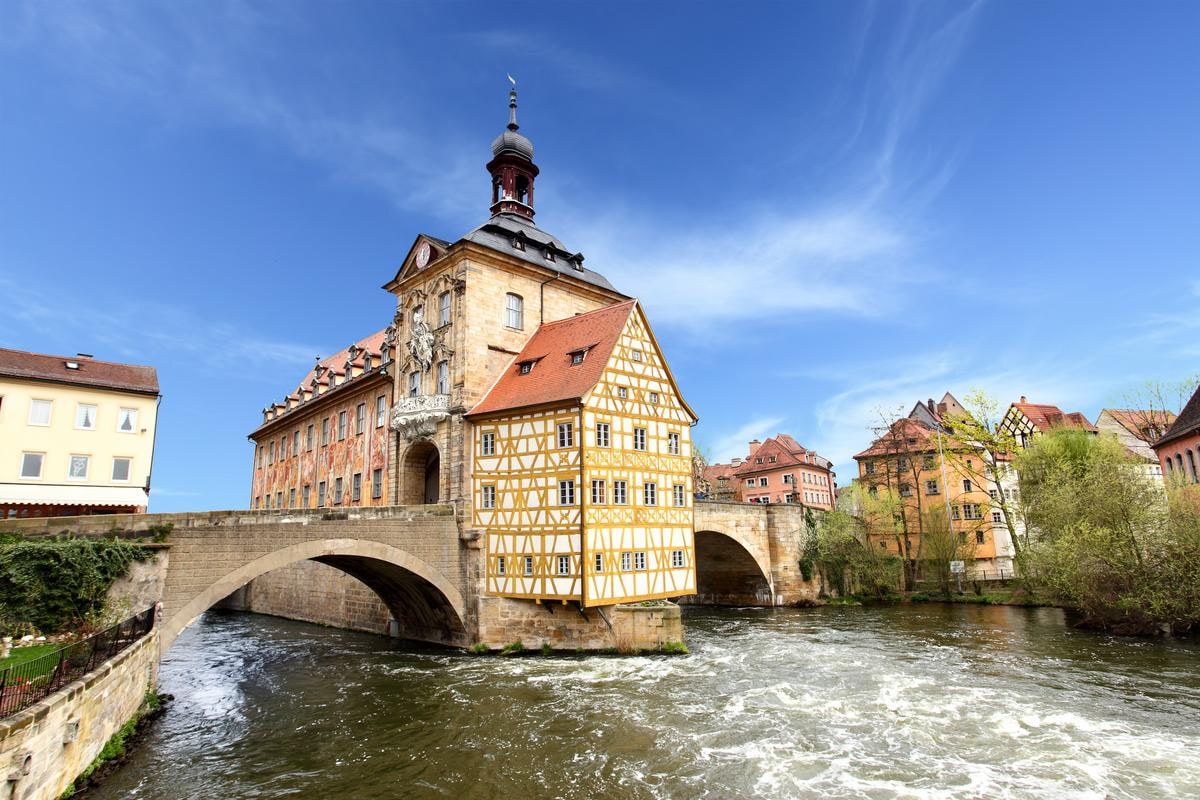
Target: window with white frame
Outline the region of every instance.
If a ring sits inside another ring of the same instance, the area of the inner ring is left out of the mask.
[[[685,506],[685,487],[682,483],[673,485],[672,497],[673,505],[676,507],[681,507]]]
[[[575,504],[575,484],[574,480],[559,480],[559,505],[568,506]]]
[[[306,426],[305,443],[306,450],[311,452],[313,450],[314,442],[314,427],[313,423]]]
[[[523,576],[529,577],[533,575],[533,556],[523,556]]]
[[[450,389],[449,378],[448,361],[444,360],[437,363],[437,394],[449,394]]]
[[[644,451],[646,450],[646,429],[638,427],[635,427],[633,431],[633,447],[635,450]]]
[[[347,434],[347,412],[343,410],[338,413],[337,424],[337,432],[338,440],[340,441],[345,439]]]
[[[557,576],[568,576],[571,574],[570,567],[570,556],[561,555],[557,557]]]
[[[376,398],[375,415],[375,427],[380,428],[384,427],[386,423],[387,413],[387,407],[386,396],[381,395]]]
[[[610,447],[610,424],[602,422],[597,424],[596,431],[596,443],[598,447]]]
[[[623,571],[629,571],[632,567],[632,552],[625,551],[627,552],[621,552],[620,557],[620,569]]]
[[[78,481],[87,480],[90,463],[90,457],[86,455],[71,455],[69,459],[68,479]]]
[[[482,488],[482,496],[481,507],[484,509],[495,509],[496,505],[496,487],[493,485],[484,485]]]
[[[764,476],[759,478],[759,487],[768,487],[768,477]]]
[[[373,470],[372,475],[372,498],[377,499],[382,498],[382,478],[383,470],[379,468]]]
[[[677,432],[668,432],[667,445],[668,454],[673,455],[680,455],[681,451],[680,434]]]
[[[621,399],[627,399],[628,395],[628,391],[627,387],[623,386],[617,386],[617,397]]]
[[[117,428],[118,432],[127,433],[137,433],[138,409],[122,407],[119,411]]]
[[[506,312],[505,323],[507,327],[517,329],[523,329],[523,300],[521,296],[509,292],[506,296]]]
[[[489,456],[495,454],[495,440],[496,434],[493,432],[486,432],[481,435],[481,455]]]
[[[641,350],[635,350],[637,349],[631,351],[631,357],[634,362],[639,362],[643,361],[643,354]]]
[[[451,320],[451,296],[449,291],[439,294],[439,312],[438,323],[439,327],[449,324]]]
[[[594,572],[604,572],[604,559],[602,553],[598,552],[594,554]]]
[[[657,488],[655,482],[644,482],[644,504],[648,506],[656,505],[657,499]]]
[[[132,459],[127,457],[113,457],[111,479],[115,482],[126,482],[130,481],[131,463]]]
[[[745,484],[747,487],[751,487],[755,486],[755,480],[752,478],[748,479],[746,479]]]
[[[294,458],[300,451],[300,434],[299,430],[293,431],[292,442],[292,454]]]
[[[97,406],[93,404],[78,403],[77,406],[75,424],[76,429],[85,430],[93,430],[96,428]]]
[[[305,484],[302,488],[302,507],[306,509],[309,508],[311,496],[311,484]]]
[[[22,454],[20,477],[24,479],[40,479],[42,475],[45,453],[36,453],[26,452]]]
[[[962,483],[964,492],[972,492],[972,481],[968,479],[963,479]]]
[[[414,371],[409,374],[408,389],[408,396],[413,397],[418,396],[420,389],[420,372]]]
[[[659,392],[649,392],[649,402],[653,404],[659,403]]]
[[[506,569],[506,560],[504,556],[498,556],[497,559],[497,575],[501,576],[505,575]]]
[[[627,481],[623,480],[613,480],[613,503],[616,505],[624,505],[628,503],[627,492]]]
[[[671,561],[672,568],[683,568],[685,565],[685,556],[684,551],[680,549],[672,550]]]
[[[342,477],[336,477],[334,484],[334,504],[337,505],[343,503],[344,491],[344,483]]]
[[[646,553],[643,551],[638,551],[634,553],[634,569],[638,571],[646,570],[647,566],[646,557]]]
[[[356,503],[361,502],[362,476],[361,472],[352,474],[351,497],[351,502]]]
[[[591,480],[591,503],[595,505],[602,505],[606,504],[606,481],[602,480]]]
[[[786,485],[795,485],[795,478],[794,474],[785,474],[783,477],[783,483]]]
[[[998,511],[992,511],[991,514],[992,522],[998,524],[1002,522],[1002,512]]]
[[[356,406],[355,429],[356,436],[365,433],[366,423],[366,403],[360,403]]]
[[[573,427],[571,422],[557,424],[557,440],[559,448],[565,448],[574,446]]]
[[[53,401],[40,399],[32,399],[30,405],[27,424],[37,426],[50,426]]]

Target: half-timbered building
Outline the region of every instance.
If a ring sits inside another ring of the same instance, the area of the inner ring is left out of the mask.
[[[690,426],[696,418],[681,396],[639,303],[631,301],[540,326],[480,403],[468,415],[474,427],[473,498],[475,528],[487,533],[486,590],[498,596],[579,602],[583,607],[685,595],[695,592]]]

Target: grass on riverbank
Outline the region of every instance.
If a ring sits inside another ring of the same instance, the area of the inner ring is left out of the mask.
[[[949,594],[918,592],[914,592],[909,595],[909,600],[914,603],[951,603],[997,605],[1007,605],[1027,607],[1050,607],[1056,604],[1041,598],[1020,592],[1012,592]]]
[[[12,648],[8,657],[0,660],[0,670],[4,669],[34,660],[62,648],[64,645],[60,643],[48,643],[46,644],[30,645]]]

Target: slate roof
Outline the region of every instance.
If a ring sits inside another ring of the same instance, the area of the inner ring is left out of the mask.
[[[637,301],[629,300],[540,326],[485,396],[466,416],[470,417],[520,408],[580,400],[599,380],[615,345]],[[573,365],[569,354],[583,349],[587,350],[583,363]],[[534,361],[531,371],[520,375],[520,364]]]
[[[1058,406],[1046,404],[1013,403],[1012,407],[1019,409],[1034,425],[1037,429],[1043,432],[1055,427],[1061,427],[1078,428],[1093,432],[1098,431],[1081,412],[1064,413]]]
[[[1166,443],[1194,433],[1200,433],[1200,386],[1195,391],[1174,422],[1161,439],[1154,444],[1156,448]]]
[[[155,367],[96,360],[90,357],[78,356],[59,356],[0,348],[0,376],[31,380],[40,380],[89,387],[156,395],[160,392]],[[67,363],[78,364],[78,369],[68,368]]]
[[[461,240],[470,241],[513,256],[541,267],[611,291],[617,291],[605,277],[582,266],[583,254],[570,252],[559,239],[535,226],[532,222],[520,216],[508,213],[501,213],[493,216],[484,223],[463,236]],[[523,238],[525,245],[523,250],[513,246],[513,238]],[[548,250],[554,257],[553,262],[546,257]]]

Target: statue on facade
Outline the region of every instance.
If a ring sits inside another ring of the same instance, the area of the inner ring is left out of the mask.
[[[411,336],[408,343],[408,348],[411,356],[421,367],[422,371],[428,371],[432,365],[433,353],[434,335],[425,320],[423,307],[419,307],[413,312]]]

